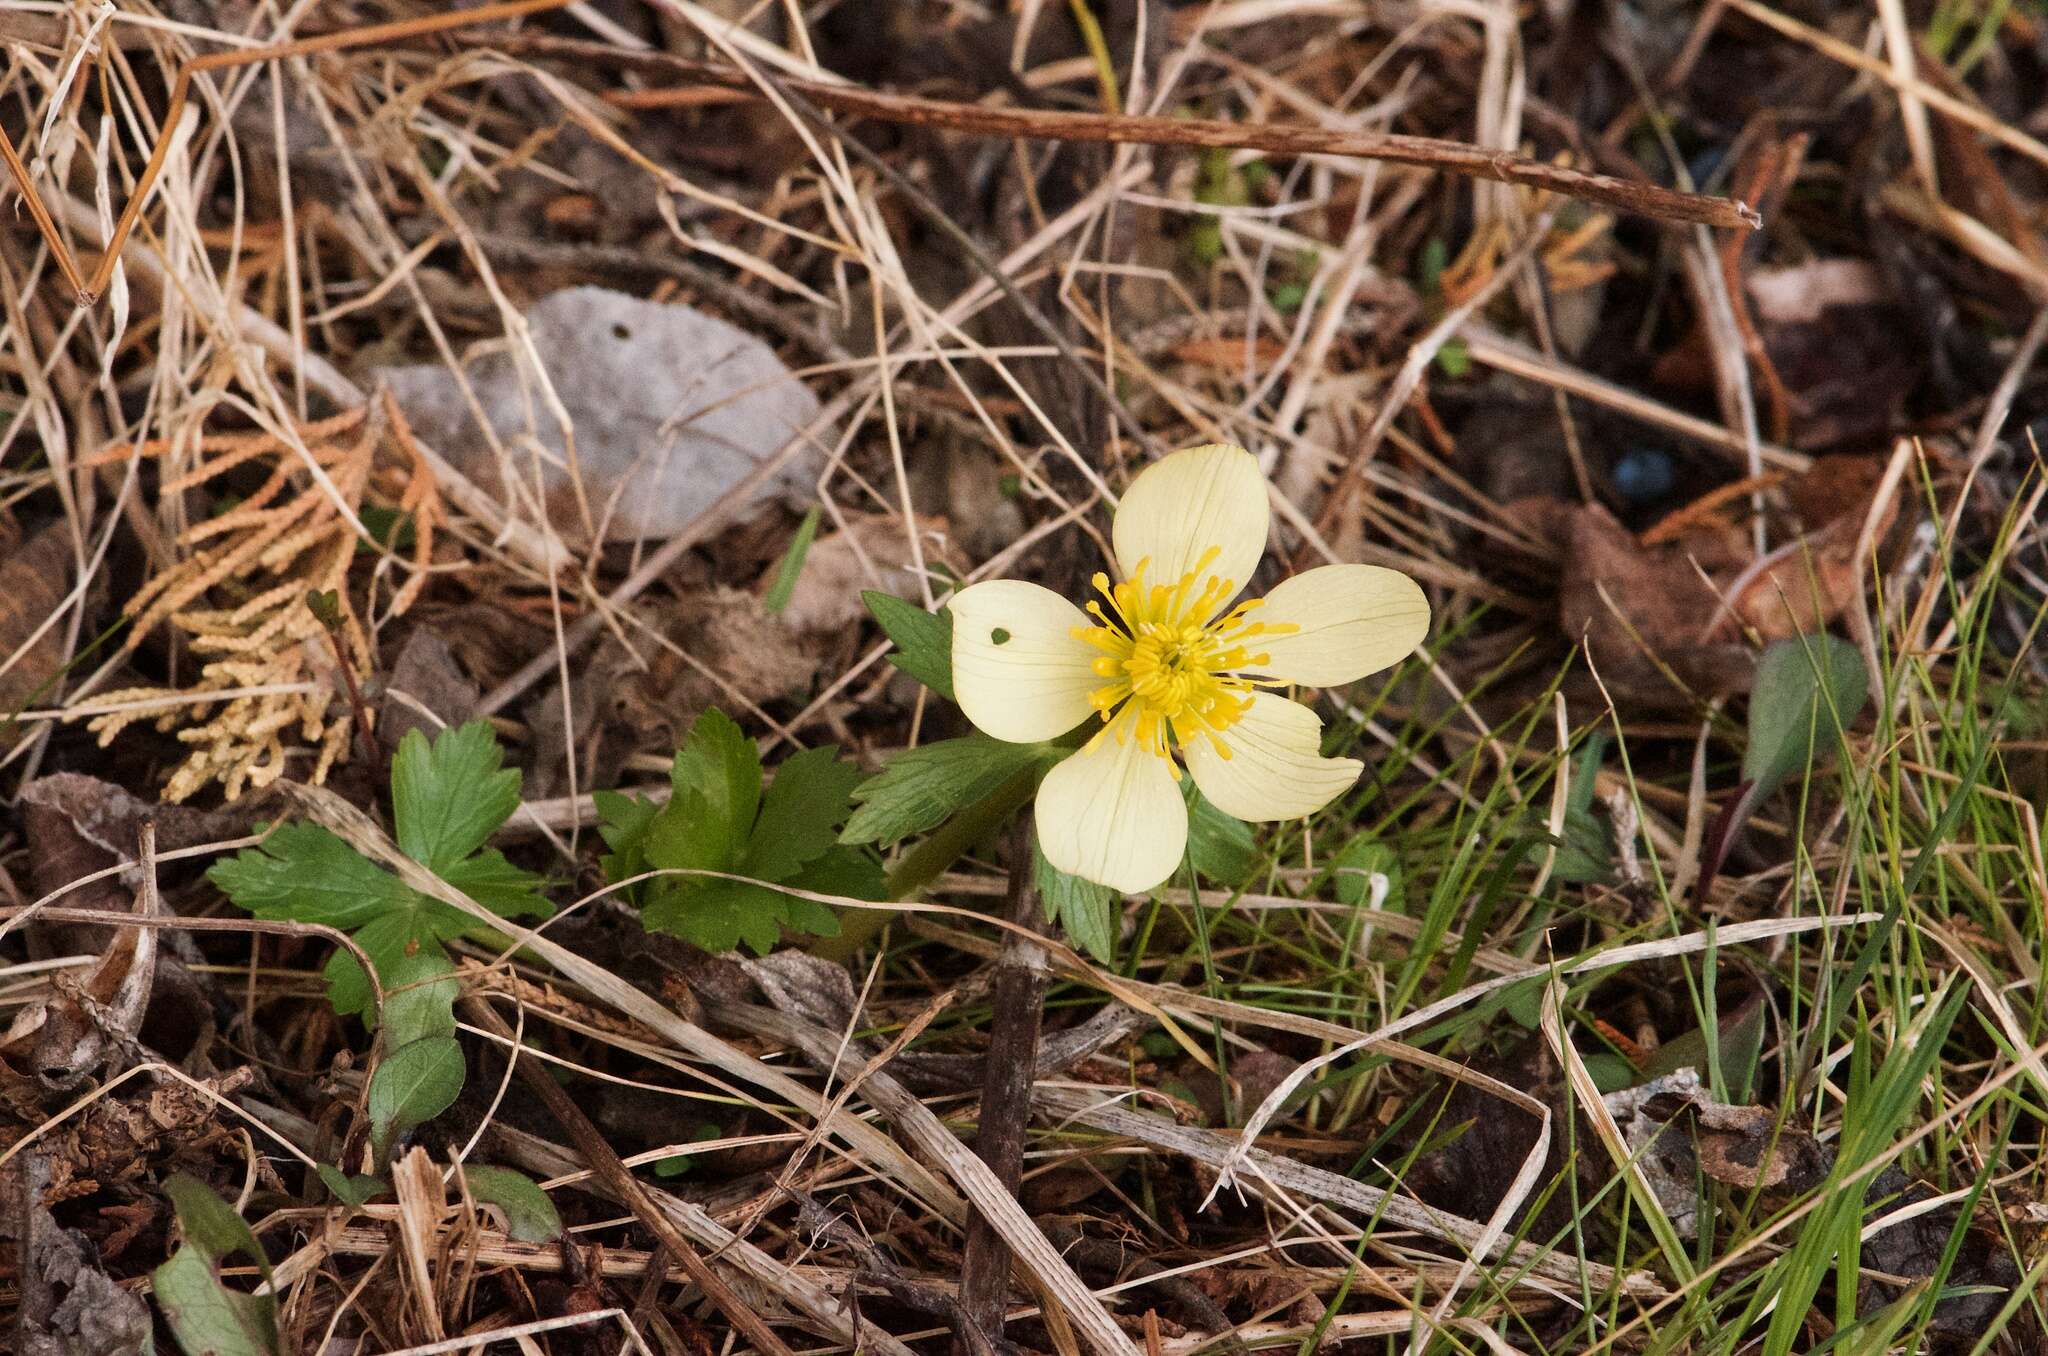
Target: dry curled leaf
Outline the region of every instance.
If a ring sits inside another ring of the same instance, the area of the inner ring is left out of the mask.
[[[0,1170],[0,1239],[12,1239],[22,1265],[17,1277],[18,1306],[13,1325],[19,1356],[122,1356],[149,1349],[153,1330],[149,1310],[138,1296],[117,1284],[98,1264],[91,1241],[77,1230],[62,1228],[49,1211],[51,1174],[46,1151],[32,1151]]]
[[[462,671],[446,637],[435,627],[421,625],[414,629],[402,647],[386,681],[378,724],[380,739],[387,747],[396,747],[407,732],[416,728],[429,738],[441,728],[457,728],[469,721],[481,696],[478,686]]]
[[[82,977],[62,970],[50,977],[51,994],[42,1002],[23,1006],[0,1039],[0,1063],[6,1063],[10,1074],[32,1076],[48,1095],[70,1093],[98,1072],[120,1052],[138,1048],[137,1035],[154,986],[160,932],[152,926],[120,927],[93,966]],[[136,897],[137,916],[160,917],[163,906],[153,881],[146,881]]]

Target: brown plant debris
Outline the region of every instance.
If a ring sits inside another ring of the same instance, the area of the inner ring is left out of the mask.
[[[8,558],[0,566],[0,660],[14,660],[0,675],[0,716],[12,717],[44,696],[65,662],[65,627],[59,609],[71,571],[70,532],[62,522],[49,525],[9,550]],[[0,745],[13,744],[19,731],[12,723],[0,726]]]
[[[346,663],[359,681],[371,673],[372,646],[350,591],[351,571],[361,554],[360,510],[368,503],[393,511],[411,528],[410,575],[389,598],[388,613],[403,614],[422,588],[442,507],[435,478],[389,397],[296,429],[287,437],[265,432],[221,435],[200,440],[198,464],[164,480],[163,496],[224,484],[224,477],[251,467],[269,470],[261,484],[232,507],[183,531],[176,542],[191,553],[145,583],[123,609],[132,626],[124,648],[132,653],[159,623],[169,622],[205,661],[196,682],[182,688],[147,684],[104,693],[88,726],[106,746],[132,724],[150,718],[192,749],[164,787],[164,799],[175,804],[216,781],[230,800],[274,781],[287,768],[288,739],[316,753],[308,779],[317,785],[347,754],[352,724],[339,664]],[[176,456],[176,439],[111,449],[103,458]],[[314,609],[311,594],[332,594],[338,618],[333,636]]]

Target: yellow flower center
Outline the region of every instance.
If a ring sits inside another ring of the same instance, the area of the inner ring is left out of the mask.
[[[1107,682],[1091,694],[1091,702],[1120,742],[1131,734],[1163,758],[1168,752],[1168,734],[1183,747],[1206,736],[1221,758],[1231,755],[1220,735],[1247,713],[1251,691],[1260,684],[1239,671],[1271,662],[1269,655],[1247,647],[1257,636],[1288,634],[1298,626],[1249,620],[1264,600],[1249,600],[1217,617],[1218,608],[1237,592],[1238,584],[1208,572],[1220,551],[1213,546],[1174,584],[1147,583],[1150,558],[1140,561],[1131,578],[1112,586],[1101,572],[1091,581],[1105,601],[1086,604],[1097,625],[1075,628],[1074,634],[1101,652],[1092,667]]]

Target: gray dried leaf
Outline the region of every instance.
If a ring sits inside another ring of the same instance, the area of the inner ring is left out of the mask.
[[[786,444],[818,414],[818,401],[764,343],[725,321],[682,305],[651,302],[588,285],[554,292],[524,315],[532,343],[573,426],[580,503],[562,430],[546,404],[545,389],[515,343],[486,344],[466,362],[466,382],[519,476],[531,476],[535,443],[542,450],[539,491],[555,528],[579,537],[600,526],[606,540],[661,539],[680,531]],[[504,493],[501,465],[473,414],[463,379],[437,364],[379,369],[415,432],[490,491]],[[806,449],[761,487],[756,502],[778,497],[795,502],[815,480],[818,454]]]
[[[1812,1190],[1825,1179],[1833,1161],[1830,1152],[1803,1129],[1785,1122],[1779,1110],[1757,1105],[1730,1105],[1716,1102],[1703,1087],[1697,1070],[1688,1066],[1639,1086],[1607,1095],[1605,1100],[1652,1188],[1682,1238],[1696,1238],[1702,1206],[1697,1187],[1700,1176],[1741,1189]]]

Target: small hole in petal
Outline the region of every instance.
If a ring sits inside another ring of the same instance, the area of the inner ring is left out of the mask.
[[[1006,644],[1011,638],[1011,633],[1004,628],[998,627],[992,630],[990,634],[990,642],[999,646]]]

